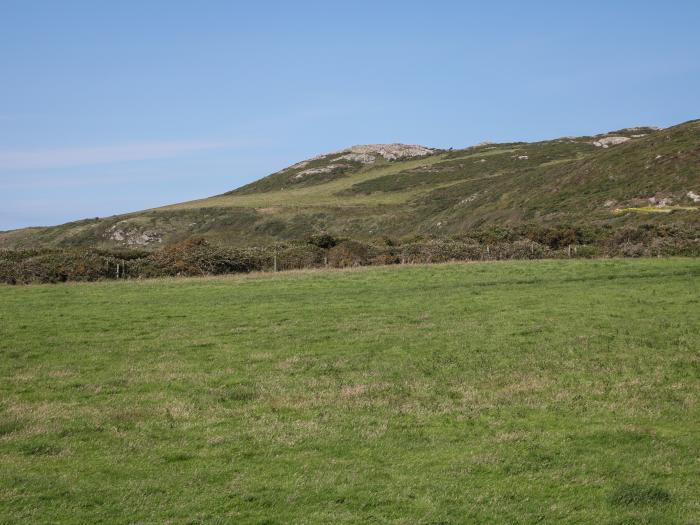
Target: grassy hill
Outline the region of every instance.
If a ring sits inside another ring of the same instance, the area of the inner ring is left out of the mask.
[[[215,278],[96,283],[60,286],[0,287],[0,515],[0,523],[510,523],[620,523],[687,524],[700,521],[700,404],[700,317],[700,262],[696,259],[530,262],[421,266]]]
[[[294,240],[319,232],[363,240],[386,236],[398,238],[417,235],[444,236],[461,234],[476,228],[510,227],[528,224],[580,224],[616,227],[639,223],[680,224],[700,229],[700,120],[665,129],[631,128],[593,137],[564,138],[534,143],[485,144],[460,150],[442,150],[400,145],[360,146],[306,160],[248,185],[219,196],[114,217],[84,220],[50,228],[34,228],[0,233],[0,248],[21,248],[67,246],[107,248],[130,247],[153,249],[194,236],[204,236],[222,244],[237,246],[261,245],[283,240]]]

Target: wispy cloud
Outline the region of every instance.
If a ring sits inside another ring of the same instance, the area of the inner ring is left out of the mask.
[[[168,158],[199,151],[232,147],[234,145],[221,142],[201,141],[176,141],[174,142],[153,142],[83,148],[63,148],[34,150],[0,151],[0,170],[44,169],[53,168],[61,168],[88,165],[104,164],[128,161]]]
[[[34,189],[99,187],[109,184],[131,183],[137,181],[167,181],[171,182],[180,178],[184,179],[192,174],[176,174],[169,170],[164,172],[143,171],[131,172],[117,174],[103,171],[103,167],[96,171],[91,169],[90,173],[68,175],[62,171],[58,177],[55,172],[38,171],[33,173],[25,174],[21,177],[0,177],[0,190],[9,190]]]

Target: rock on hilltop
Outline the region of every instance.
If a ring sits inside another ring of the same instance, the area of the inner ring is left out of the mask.
[[[348,175],[364,168],[370,167],[379,162],[404,161],[436,154],[439,150],[419,145],[411,145],[396,143],[390,144],[378,144],[356,145],[340,150],[315,156],[292,165],[277,172],[265,178],[233,191],[229,194],[242,194],[256,192],[277,190],[300,185],[306,185],[322,183]]]
[[[335,153],[345,153],[344,159],[353,160],[359,160],[360,157],[370,159],[369,162],[376,160],[376,156],[381,156],[387,160],[394,160],[413,157],[418,157],[432,154],[436,150],[419,145],[410,145],[395,143],[391,144],[383,144],[355,145]]]
[[[340,150],[315,156],[310,159],[305,160],[288,167],[283,170],[284,171],[302,168],[306,167],[311,162],[329,158],[330,162],[349,161],[359,162],[363,164],[371,164],[375,162],[380,155],[386,160],[395,160],[430,155],[437,150],[419,145],[409,145],[397,143],[391,144],[380,144],[356,145]]]

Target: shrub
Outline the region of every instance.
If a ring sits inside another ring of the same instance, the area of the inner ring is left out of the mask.
[[[18,262],[13,260],[7,259],[0,259],[0,283],[13,284],[17,284],[17,276],[16,271]]]
[[[371,265],[390,265],[397,264],[401,262],[401,258],[398,250],[392,247],[385,246],[378,248],[378,253],[374,256],[370,262]]]
[[[575,256],[581,258],[592,258],[600,256],[602,253],[599,247],[592,245],[586,244],[577,246],[575,252]]]
[[[161,275],[210,275],[239,272],[248,272],[262,269],[262,258],[257,254],[243,250],[229,249],[212,245],[204,238],[192,238],[164,248],[151,254],[148,259]]]
[[[558,249],[571,245],[585,242],[589,239],[581,229],[571,226],[563,225],[562,226],[542,227],[528,227],[524,228],[524,236],[528,239],[537,243],[545,245],[553,249]]]
[[[15,281],[23,283],[43,282],[92,281],[104,278],[115,277],[118,262],[116,258],[97,254],[93,252],[83,251],[67,251],[63,252],[53,251],[27,257],[16,263],[15,272]]]
[[[369,264],[372,259],[377,255],[377,249],[371,245],[357,241],[350,240],[344,241],[335,246],[328,251],[328,263],[332,266],[337,268],[364,265]]]
[[[326,252],[323,248],[313,244],[297,244],[295,245],[282,246],[275,249],[278,259],[278,270],[311,268],[323,266],[326,258]]]
[[[509,259],[540,259],[547,256],[551,253],[547,246],[531,241],[521,240],[508,243],[500,243],[493,246],[490,250],[490,258],[498,260]]]
[[[372,243],[349,240],[340,241],[329,234],[317,234],[302,241],[247,248],[233,248],[214,245],[202,237],[191,238],[152,252],[133,250],[95,250],[59,249],[0,251],[0,282],[8,284],[41,282],[88,281],[101,279],[207,275],[271,270],[276,262],[278,270],[320,267],[326,265],[337,267],[407,263],[433,263],[456,261],[614,256],[620,257],[665,256],[700,256],[700,238],[693,226],[669,224],[644,224],[640,226],[624,226],[616,230],[601,228],[583,228],[568,226],[528,226],[513,230],[495,229],[469,232],[454,238],[430,238],[416,236],[398,241],[383,237]]]
[[[334,237],[327,233],[321,233],[317,234],[313,234],[307,237],[306,242],[311,245],[321,248],[325,249],[329,249],[337,245],[339,241]]]
[[[510,229],[496,227],[488,229],[474,231],[469,234],[473,239],[480,243],[489,244],[493,244],[503,242],[512,241],[518,238],[519,234],[515,231]]]
[[[411,243],[402,246],[401,255],[402,261],[408,263],[435,263],[452,261],[457,260],[478,260],[483,257],[484,249],[481,245],[475,244],[469,244],[461,241],[441,239],[434,239],[428,241]]]

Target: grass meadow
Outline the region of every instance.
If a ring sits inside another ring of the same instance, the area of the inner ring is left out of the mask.
[[[700,522],[700,259],[649,259],[639,260],[507,262],[300,272],[227,277],[13,287],[0,285],[0,523],[189,523],[284,524],[369,523],[418,524],[501,523],[691,524]]]

